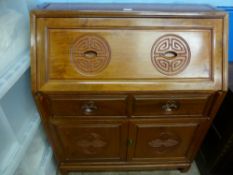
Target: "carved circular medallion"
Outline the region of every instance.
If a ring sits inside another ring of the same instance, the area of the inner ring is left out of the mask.
[[[79,73],[86,75],[95,75],[100,72],[104,70],[109,63],[111,54],[110,53],[110,48],[106,40],[99,36],[90,34],[92,35],[85,35],[78,38],[74,44],[71,49],[71,59],[74,64],[76,67]]]
[[[183,71],[188,65],[190,61],[191,54],[190,49],[186,41],[181,37],[177,35],[172,34],[168,34],[161,37],[156,40],[152,47],[151,52],[151,59],[153,64],[158,71],[163,74],[168,75],[175,75]]]

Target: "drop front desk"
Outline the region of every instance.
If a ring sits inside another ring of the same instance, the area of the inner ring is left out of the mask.
[[[31,63],[32,89],[41,117],[45,129],[53,148],[60,171],[64,174],[73,171],[124,170],[176,169],[183,171],[188,170],[210,125],[224,98],[227,87],[227,63],[228,19],[226,14],[211,7],[194,5],[130,4],[49,4],[45,7],[31,12]]]

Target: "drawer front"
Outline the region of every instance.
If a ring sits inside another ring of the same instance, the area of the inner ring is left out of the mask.
[[[222,46],[222,34],[222,19],[181,19],[167,18],[166,20],[158,18],[143,19],[139,18],[69,18],[47,18],[43,19],[37,19],[38,39],[38,62],[37,71],[41,74],[38,76],[40,85],[46,84],[42,90],[58,90],[60,89],[72,91],[79,89],[81,91],[104,90],[115,90],[119,89],[136,90],[142,89],[149,90],[155,89],[157,90],[196,89],[201,90],[206,89],[210,90],[222,88],[221,79],[219,78],[222,73],[222,55],[223,51]],[[121,86],[112,86],[112,84],[121,84]]]
[[[127,96],[122,96],[106,95],[108,96],[100,95],[91,95],[87,96],[83,95],[49,95],[48,101],[49,105],[50,114],[54,116],[108,116],[126,116],[127,114]]]
[[[213,95],[209,94],[176,94],[166,94],[162,95],[138,95],[134,96],[133,105],[133,116],[149,116],[170,115],[183,115],[187,116],[190,115],[197,116],[201,116],[208,115],[208,113],[213,97]]]
[[[54,134],[54,140],[57,144],[58,150],[61,150],[63,159],[67,161],[98,162],[103,161],[122,161],[126,159],[126,154],[127,132],[127,123],[122,120],[107,121],[99,120],[90,120],[86,121],[82,120],[74,120],[70,121],[64,120],[57,120],[52,123],[52,130]]]
[[[194,121],[186,120],[174,121],[151,120],[147,121],[137,120],[133,120],[130,125],[129,134],[130,145],[129,147],[128,154],[129,160],[134,161],[159,161],[160,163],[165,161],[189,161],[191,155],[194,148],[192,147],[197,144],[198,140],[202,133],[203,121]]]

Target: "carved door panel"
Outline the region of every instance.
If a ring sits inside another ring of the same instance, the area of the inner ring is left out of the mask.
[[[191,121],[185,121],[180,120],[180,122],[170,120],[146,120],[142,121],[138,120],[134,120],[130,122],[129,137],[129,144],[128,159],[132,161],[160,161],[158,162],[165,161],[187,161],[191,155],[190,154],[191,149],[195,149],[193,147],[198,140],[198,131],[200,135],[201,129],[199,122]]]
[[[61,149],[63,153],[63,157],[64,157],[66,161],[96,161],[118,161],[126,159],[127,138],[128,124],[121,120],[108,121],[94,120],[89,121],[77,120],[67,120],[60,122],[54,124],[55,133],[57,134],[57,137],[60,142]]]

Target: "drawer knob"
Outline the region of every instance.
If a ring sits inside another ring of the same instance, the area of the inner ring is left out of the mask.
[[[177,110],[179,108],[179,104],[178,106],[177,102],[173,101],[168,101],[167,103],[162,105],[162,110],[166,112],[171,112]]]
[[[97,111],[98,108],[97,107],[93,101],[90,101],[86,103],[81,107],[84,114],[87,115],[93,114],[93,113]]]
[[[97,52],[92,50],[87,50],[89,51],[84,52],[84,57],[88,59],[96,58],[97,56]]]

